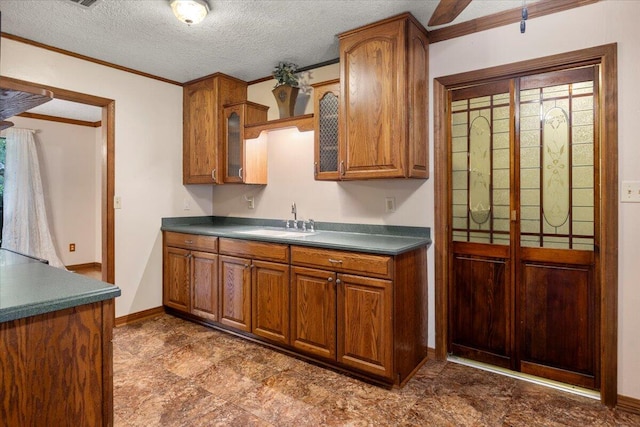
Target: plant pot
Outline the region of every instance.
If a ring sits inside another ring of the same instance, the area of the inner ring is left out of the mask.
[[[294,87],[287,85],[281,85],[273,89],[272,93],[273,93],[277,103],[279,111],[280,118],[288,118],[294,116],[294,112],[296,100],[299,91],[299,87]]]

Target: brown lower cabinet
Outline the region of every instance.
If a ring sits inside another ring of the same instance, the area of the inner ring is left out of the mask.
[[[293,327],[293,346],[300,351],[331,360],[336,360],[342,364],[379,376],[391,379],[393,371],[392,360],[392,281],[337,273],[331,271],[298,267],[293,267],[291,318]]]
[[[0,323],[0,426],[113,426],[113,354],[114,300],[110,299]]]
[[[189,313],[214,322],[219,320],[218,315],[218,241],[217,237],[164,232],[163,269],[163,305],[184,312]]]
[[[217,327],[235,331],[246,337],[266,342],[297,354],[382,383],[402,385],[427,358],[427,289],[426,246],[394,256],[373,254],[226,238],[215,238],[216,253],[200,251],[207,245],[212,252],[213,241],[200,242],[195,236],[164,231],[164,304],[173,313]]]

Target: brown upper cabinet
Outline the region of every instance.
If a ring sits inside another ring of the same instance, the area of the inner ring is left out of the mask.
[[[428,178],[428,40],[426,30],[411,14],[405,13],[339,35],[340,53],[339,163],[338,168],[341,180],[381,178]]]
[[[314,102],[314,176],[316,180],[336,180],[340,179],[338,167],[339,162],[338,155],[339,102],[340,96],[340,83],[339,79],[313,84]]]
[[[246,101],[224,106],[224,156],[225,160],[224,175],[224,183],[267,184],[267,147],[265,138],[245,139],[245,126],[267,121],[267,111],[269,107],[259,104]]]
[[[219,73],[211,76],[185,84],[183,91],[183,184],[219,184],[223,182],[223,162],[221,153],[224,139],[224,114],[223,105],[244,101],[247,97],[247,82]]]

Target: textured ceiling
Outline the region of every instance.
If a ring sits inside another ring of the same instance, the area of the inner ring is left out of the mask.
[[[2,32],[181,83],[217,72],[222,72],[247,81],[268,77],[278,61],[291,61],[303,67],[335,59],[339,56],[337,34],[408,10],[425,26],[440,0],[208,0],[212,10],[202,23],[190,27],[175,18],[167,0],[99,0],[89,8],[78,6],[70,0],[0,0],[2,15]],[[101,120],[101,109],[87,105],[55,100],[35,108],[29,112],[95,122]],[[510,9],[521,7],[524,0],[473,0],[451,25]],[[518,32],[518,26],[514,23],[514,33]],[[529,4],[539,0],[525,0]]]
[[[212,10],[202,23],[190,27],[176,19],[173,15],[168,0],[100,0],[90,8],[81,7],[68,0],[0,0],[3,32],[182,83],[216,72],[221,72],[249,81],[268,76],[277,62],[282,60],[294,62],[302,67],[334,59],[339,56],[337,34],[408,10],[421,22],[426,25],[439,0],[209,0]],[[453,24],[523,5],[521,0],[473,0]]]

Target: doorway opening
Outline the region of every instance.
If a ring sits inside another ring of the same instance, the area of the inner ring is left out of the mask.
[[[0,80],[0,86],[9,89],[18,89],[26,85],[36,89],[45,89],[51,91],[57,99],[95,106],[102,108],[102,137],[101,194],[101,223],[102,247],[101,260],[102,268],[101,279],[106,282],[115,284],[115,268],[114,215],[113,206],[115,179],[115,101],[110,99],[26,81],[2,76]]]

